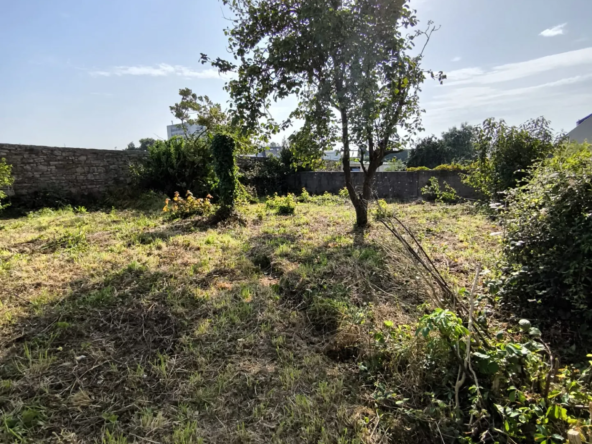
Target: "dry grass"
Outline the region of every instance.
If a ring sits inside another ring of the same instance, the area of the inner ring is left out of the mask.
[[[414,323],[426,293],[413,268],[378,223],[368,233],[353,232],[354,212],[346,205],[325,206],[299,205],[294,216],[266,215],[262,204],[241,209],[248,225],[208,228],[191,221],[165,222],[159,213],[124,211],[80,213],[69,210],[40,212],[25,218],[1,221],[0,238],[0,442],[111,443],[303,443],[358,443],[407,442],[404,424],[382,424],[372,397],[373,389],[360,373],[358,362],[373,353],[370,332],[387,319],[399,324]],[[496,228],[466,206],[395,205],[455,286],[467,286],[478,262],[488,266],[498,243],[488,234]]]

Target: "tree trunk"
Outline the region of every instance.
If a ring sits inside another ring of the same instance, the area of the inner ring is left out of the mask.
[[[362,197],[358,196],[353,185],[350,162],[349,136],[348,125],[348,117],[346,109],[340,110],[342,127],[343,157],[342,162],[344,171],[345,183],[351,200],[356,212],[356,225],[361,228],[367,227],[368,223],[367,205]]]

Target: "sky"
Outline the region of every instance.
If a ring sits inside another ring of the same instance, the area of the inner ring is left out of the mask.
[[[186,87],[225,105],[229,98],[223,89],[226,80],[206,65],[200,65],[200,53],[229,58],[224,28],[231,25],[219,0],[0,0],[0,143],[111,149],[122,149],[143,137],[166,138],[166,128],[173,120],[168,107],[178,101],[178,89]],[[578,120],[592,113],[592,28],[588,25],[592,12],[592,0],[411,0],[423,25],[432,20],[440,27],[426,49],[423,68],[446,72],[448,79],[442,85],[430,80],[425,83],[421,95],[425,135],[438,134],[453,126],[463,123],[477,124],[490,117],[502,118],[514,126],[539,116],[549,118],[555,130],[572,130]],[[290,111],[289,101],[274,106],[271,113],[278,119],[286,117]]]

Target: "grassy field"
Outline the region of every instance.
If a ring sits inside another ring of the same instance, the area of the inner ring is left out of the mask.
[[[87,213],[84,209],[43,210],[21,218],[0,220],[0,442],[111,443],[353,443],[422,442],[422,435],[402,417],[385,414],[376,399],[377,379],[369,379],[362,366],[375,352],[372,333],[389,320],[396,325],[413,324],[425,310],[425,285],[392,237],[377,221],[365,234],[353,230],[354,212],[349,205],[300,204],[294,216],[276,216],[259,204],[241,208],[246,224],[212,228],[197,220],[166,221],[160,211],[117,210]],[[421,240],[447,278],[456,288],[470,285],[477,262],[488,268],[494,260],[499,243],[490,233],[499,229],[469,207],[422,204],[391,204],[393,208]]]

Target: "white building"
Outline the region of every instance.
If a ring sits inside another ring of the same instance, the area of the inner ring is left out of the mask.
[[[575,129],[568,133],[569,139],[574,141],[581,142],[586,142],[592,143],[592,114],[578,121]]]
[[[332,161],[340,161],[341,159],[341,151],[339,150],[328,150],[330,151],[325,151],[322,158],[323,160]]]
[[[175,124],[167,126],[167,136],[169,140],[174,137],[177,136],[181,137],[185,137],[185,132],[182,124]],[[195,134],[201,132],[205,129],[203,126],[195,125],[186,125],[187,133],[190,134]]]

